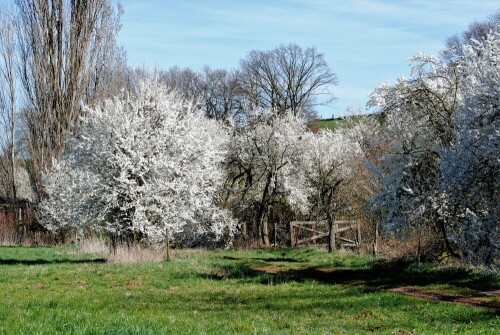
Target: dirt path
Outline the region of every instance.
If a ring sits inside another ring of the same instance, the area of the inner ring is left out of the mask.
[[[444,293],[439,293],[426,291],[418,288],[410,287],[399,287],[395,288],[389,289],[389,291],[394,292],[401,293],[405,295],[431,300],[451,303],[467,305],[477,307],[481,307],[489,309],[495,311],[496,313],[500,313],[500,301],[487,301],[479,300],[483,297],[500,297],[500,290],[485,292],[481,292],[476,296],[467,296]]]
[[[409,296],[436,301],[486,308],[500,315],[500,290],[482,292],[480,291],[473,295],[467,296],[455,294],[431,292],[424,289],[409,286],[389,287],[382,285],[374,285],[382,289],[386,289],[391,292],[395,292]],[[356,275],[350,274],[348,280],[340,281],[339,276],[340,271],[332,269],[315,268],[307,270],[307,277],[318,279],[325,282],[352,284],[355,282],[361,284],[368,279],[361,274]],[[271,267],[256,267],[252,269],[270,274],[289,273],[294,271],[290,271],[278,269]],[[305,274],[295,270],[295,276],[300,277]]]

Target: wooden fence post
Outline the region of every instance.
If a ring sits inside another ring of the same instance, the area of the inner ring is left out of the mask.
[[[274,225],[274,249],[278,248],[277,247],[277,224],[275,220]]]
[[[361,239],[361,228],[360,221],[358,220],[356,221],[357,229],[357,235],[358,249],[358,253],[360,253]]]
[[[316,224],[312,224],[312,229],[313,231],[312,236],[313,240],[312,238],[312,244],[316,244],[316,238],[315,240],[316,234]]]

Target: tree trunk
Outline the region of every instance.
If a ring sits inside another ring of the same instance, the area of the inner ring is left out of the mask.
[[[335,250],[336,250],[336,239],[335,241],[336,233],[336,226],[335,221],[333,217],[329,216],[328,218],[329,232],[329,237],[328,252],[331,253]]]
[[[115,256],[116,256],[117,244],[117,238],[116,234],[111,234],[110,239],[110,248],[109,253]]]
[[[241,233],[243,238],[246,238],[248,234],[247,229],[247,223],[245,222],[243,222],[241,226]]]
[[[260,226],[261,232],[261,237],[264,247],[269,247],[270,245],[269,237],[268,218],[269,213],[270,209],[270,203],[274,192],[272,188],[272,182],[274,174],[270,172],[266,175],[267,179],[260,202],[259,206],[258,221]]]
[[[358,246],[357,250],[358,254],[360,254],[361,246],[361,224],[359,220],[356,221],[357,234],[357,238]]]
[[[261,224],[261,220],[259,217],[258,221],[256,218],[253,219],[254,223],[255,230],[257,233],[257,242],[259,249],[262,245],[263,238]]]
[[[168,229],[166,229],[165,237],[166,241],[166,261],[170,261],[170,235]]]
[[[379,224],[378,220],[376,220],[375,225],[375,235],[373,245],[373,256],[375,256],[376,257],[378,253],[378,240],[379,236],[378,231],[378,224]]]
[[[263,213],[263,214],[261,218],[261,222],[260,224],[262,232],[262,242],[263,244],[266,248],[270,246],[269,233],[267,218],[267,213]]]
[[[275,221],[274,226],[274,249],[278,248],[277,247],[277,224]]]
[[[452,249],[449,241],[447,237],[446,230],[442,221],[439,221],[438,224],[442,234],[448,254],[449,255],[456,258],[460,258],[460,255],[459,255]]]
[[[421,237],[420,230],[418,230],[417,235],[418,235],[418,239],[417,254],[417,261],[419,265],[421,262]]]
[[[16,206],[17,202],[16,176],[15,148],[15,101],[12,97],[11,102],[11,123],[10,127],[11,135],[10,133],[11,138],[10,147],[10,166],[11,172],[10,170],[11,177],[12,199],[11,203],[13,212],[15,213]],[[10,90],[11,98],[16,92],[13,92],[13,87],[11,84],[11,92]],[[14,223],[17,227],[17,223],[15,219],[16,216],[14,214]]]

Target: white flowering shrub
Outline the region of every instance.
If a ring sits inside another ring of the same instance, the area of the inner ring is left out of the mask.
[[[379,188],[371,203],[380,214],[386,231],[418,231],[424,227],[431,227],[441,235],[450,254],[478,264],[498,266],[500,241],[499,226],[499,206],[500,130],[500,53],[498,32],[493,32],[480,41],[472,40],[462,46],[459,58],[451,60],[417,54],[414,58],[414,68],[410,79],[401,78],[394,85],[382,84],[373,92],[371,104],[387,114],[387,130],[391,141],[389,151],[375,171],[378,178]]]
[[[490,34],[480,42],[476,41],[471,45],[465,45],[462,53],[465,74],[461,83],[464,94],[464,102],[457,112],[453,120],[454,137],[451,145],[441,152],[442,184],[443,191],[447,193],[449,204],[446,215],[455,217],[456,225],[454,237],[467,259],[475,263],[496,264],[498,267],[500,260],[500,132],[500,32]]]
[[[64,155],[43,178],[47,198],[40,204],[43,222],[52,230],[66,228],[103,230],[115,235],[144,236],[153,241],[159,242],[168,235],[173,236],[178,233],[200,234],[209,232],[217,237],[235,232],[236,224],[229,214],[215,206],[218,187],[222,184],[224,177],[221,163],[225,156],[230,134],[226,127],[194,110],[190,104],[175,97],[174,93],[168,93],[165,87],[153,81],[140,82],[134,97],[125,95],[104,102],[100,107],[94,108],[85,107],[85,114],[77,128],[74,136],[68,141]]]
[[[238,217],[244,220],[249,219],[242,214],[249,211],[255,219],[258,227],[258,234],[265,246],[269,245],[269,234],[267,222],[270,212],[270,207],[281,199],[286,199],[292,186],[288,181],[296,176],[297,161],[301,158],[301,137],[306,132],[306,127],[302,118],[289,113],[278,115],[269,109],[264,111],[253,111],[243,125],[234,129],[232,140],[229,146],[229,152],[226,162],[228,177],[226,188],[230,193],[229,202]]]

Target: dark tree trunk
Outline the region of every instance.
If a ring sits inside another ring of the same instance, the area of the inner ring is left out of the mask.
[[[166,260],[169,261],[170,261],[170,235],[168,229],[166,229],[165,237],[166,241],[166,246],[165,244],[166,250]]]
[[[375,224],[375,235],[373,245],[373,256],[377,256],[378,252],[378,240],[379,236],[378,231],[378,227],[379,223],[377,218]]]
[[[260,224],[262,232],[262,242],[265,248],[270,246],[269,234],[268,221],[267,214],[267,210],[265,211],[261,217]]]
[[[460,255],[455,252],[452,248],[449,240],[447,236],[446,230],[444,224],[441,220],[439,220],[438,225],[439,229],[440,229],[444,240],[448,255],[449,255],[455,258],[460,258]]]
[[[333,216],[329,215],[328,216],[329,235],[328,252],[331,253],[336,250],[336,230],[335,219]]]
[[[278,248],[277,247],[277,224],[275,221],[274,226],[274,249]]]

